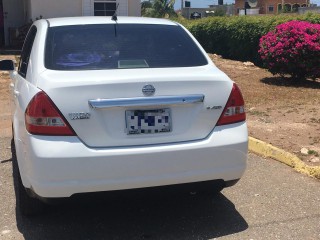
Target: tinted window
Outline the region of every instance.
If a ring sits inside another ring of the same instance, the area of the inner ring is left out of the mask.
[[[21,57],[18,69],[19,74],[24,77],[26,77],[27,71],[28,66],[31,52],[35,37],[37,32],[37,28],[34,26],[32,26],[29,31],[26,37],[21,54]]]
[[[47,37],[45,65],[48,69],[59,70],[78,70],[101,69],[136,68],[153,68],[176,67],[185,67],[206,65],[207,61],[205,57],[187,33],[180,26],[156,25],[134,24],[107,24],[103,25],[92,25],[70,26],[53,27],[49,29]]]

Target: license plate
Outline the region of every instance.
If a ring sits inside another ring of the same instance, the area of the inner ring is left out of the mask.
[[[170,109],[158,109],[154,110],[128,110],[125,112],[126,118],[126,126],[127,134],[150,134],[170,132],[172,131],[171,124],[171,114]]]

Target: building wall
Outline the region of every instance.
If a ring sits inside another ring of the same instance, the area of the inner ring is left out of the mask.
[[[86,15],[93,15],[93,6],[94,0],[3,0],[4,14],[4,27],[5,41],[6,45],[9,45],[9,28],[16,28],[20,27],[25,24],[35,20],[41,16],[44,18],[65,17],[79,16]],[[116,0],[121,2],[118,9],[118,16],[141,16],[141,4],[140,0]],[[84,6],[89,6],[85,4],[92,6],[92,11],[86,11],[89,9],[84,9]]]
[[[304,14],[308,12],[320,13],[320,7],[302,7],[298,9],[299,14]]]
[[[258,0],[258,3],[257,8],[261,9],[260,10],[259,13],[262,14],[275,14],[279,12],[278,9],[278,5],[287,4],[291,6],[291,7],[295,4],[299,4],[300,6],[304,4],[307,5],[309,5],[309,0],[283,0],[285,1],[279,0]],[[237,16],[239,9],[244,9],[245,1],[246,0],[235,0],[235,13]],[[268,8],[272,6],[273,6],[273,11],[268,11],[270,10],[272,10]]]
[[[208,8],[182,8],[182,9],[181,13],[183,17],[188,18],[190,18],[190,15],[195,12],[201,13],[201,18],[206,17],[211,15],[211,13],[206,13],[209,12],[215,11],[218,9],[223,9],[226,13],[227,16],[233,15],[234,9],[234,5],[210,5],[210,7]]]
[[[184,16],[186,18],[190,18],[190,16],[193,12],[197,12],[201,14],[202,17],[205,17],[206,15],[206,11],[213,11],[216,9],[214,8],[183,8],[182,11],[182,16]]]
[[[24,24],[25,20],[24,15],[24,6],[22,0],[3,0],[3,6],[4,24],[5,44],[8,45],[9,43],[9,28],[13,28],[18,27]]]
[[[131,16],[141,16],[141,1],[139,0],[128,0],[128,15]]]
[[[55,1],[49,0],[31,0],[31,11],[30,15],[33,20],[40,17],[40,14],[44,18],[62,17],[71,16],[81,16],[82,14],[82,0],[65,0],[61,1],[53,0]]]
[[[31,0],[31,18],[34,20],[40,16],[40,14],[44,18],[75,16],[89,15],[93,15],[93,6],[94,0],[60,0],[62,1],[54,0]],[[121,2],[118,9],[118,15],[127,16],[125,15],[134,16],[141,16],[141,5],[140,0],[117,0]]]
[[[24,0],[24,8],[25,22],[27,22],[31,21],[32,18],[31,13],[31,0]]]

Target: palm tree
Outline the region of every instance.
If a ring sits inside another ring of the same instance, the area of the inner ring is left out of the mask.
[[[151,0],[148,0],[141,2],[141,15],[144,16],[149,16],[151,11],[152,11],[153,2],[149,1]]]
[[[146,1],[142,2],[141,7],[142,10],[141,11],[143,16],[156,17],[160,18],[165,17],[169,17],[176,16],[174,9],[175,0],[149,0],[151,1]],[[150,5],[152,6],[150,9]]]
[[[155,0],[153,6],[154,11],[157,13],[158,17],[170,17],[176,15],[174,8],[175,0]]]

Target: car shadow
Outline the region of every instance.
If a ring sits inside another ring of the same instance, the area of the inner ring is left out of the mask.
[[[221,193],[214,195],[194,193],[189,191],[189,187],[183,188],[178,186],[150,188],[83,194],[73,196],[62,200],[56,205],[49,205],[43,214],[32,217],[22,216],[16,207],[16,215],[17,227],[26,240],[44,239],[48,240],[95,239],[167,239],[209,239],[237,233],[248,229],[248,224],[236,209],[233,203]],[[11,142],[12,159],[16,157],[13,140]],[[16,197],[17,195],[17,185],[16,178],[12,178]]]
[[[62,204],[49,207],[43,215],[31,218],[27,218],[20,215],[18,210],[16,214],[17,225],[19,230],[23,235],[26,240],[44,239],[48,240],[55,239],[63,240],[68,239],[164,239],[209,239],[236,233],[243,231],[248,228],[248,224],[235,208],[231,201],[220,193],[215,196],[210,196],[202,194],[194,194],[173,190],[167,191],[163,188],[160,190],[152,190],[148,189],[123,191],[104,193],[96,193],[82,196],[78,196],[65,200]]]
[[[316,89],[320,89],[320,81],[318,80],[315,81],[311,80],[296,81],[291,78],[285,77],[281,77],[273,76],[275,77],[270,77],[262,78],[260,81],[263,83],[270,85],[287,87],[304,88]]]

